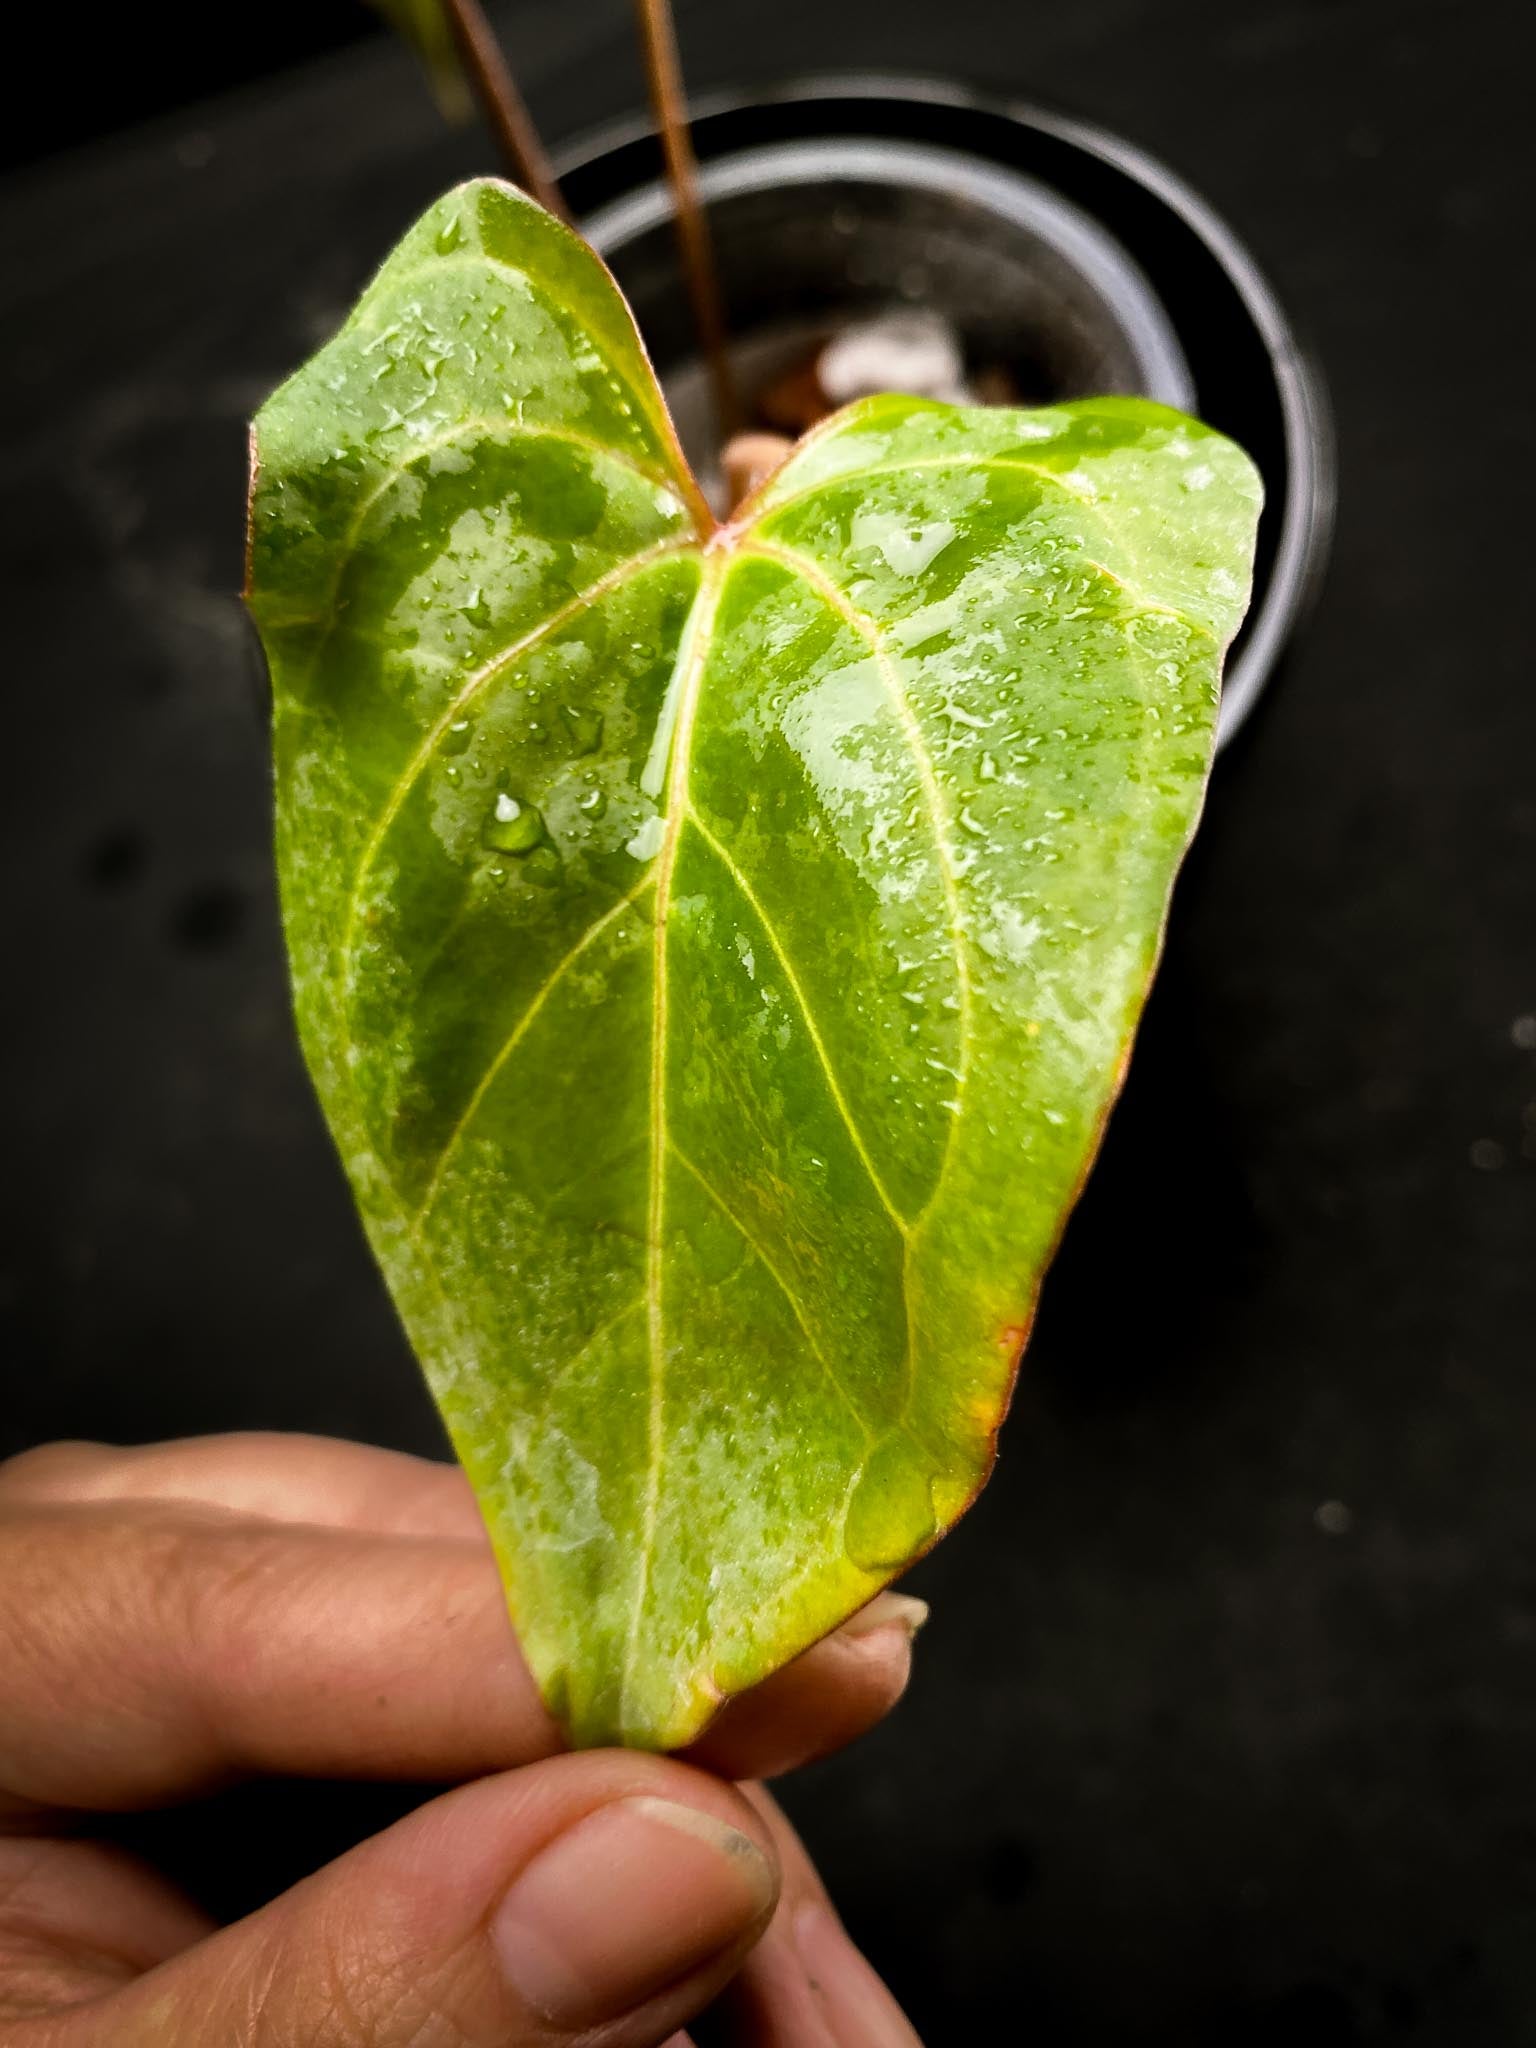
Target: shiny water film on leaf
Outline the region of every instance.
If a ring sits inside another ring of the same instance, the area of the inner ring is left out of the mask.
[[[685,467],[626,307],[593,254],[513,189],[483,181],[450,193],[404,238],[337,337],[268,402],[256,423],[249,594],[274,673],[279,871],[305,1051],[377,1255],[484,1511],[525,1655],[573,1739],[667,1747],[852,1612],[957,1517],[983,1482],[1042,1274],[1118,1083],[1209,764],[1222,654],[1245,604],[1259,496],[1251,464],[1221,436],[1152,404],[1119,398],[1028,413],[876,398],[829,420],[728,526],[715,528]]]

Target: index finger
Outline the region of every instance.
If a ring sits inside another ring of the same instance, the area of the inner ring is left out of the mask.
[[[445,1461],[310,1434],[249,1431],[122,1447],[86,1441],[48,1443],[0,1465],[0,1503],[102,1504],[128,1501],[183,1502],[265,1520],[407,1535],[480,1541],[483,1524],[461,1468]]]
[[[32,1802],[112,1807],[157,1803],[250,1772],[453,1782],[548,1755],[563,1745],[514,1642],[488,1546],[463,1479],[451,1468],[349,1445],[267,1438],[203,1440],[126,1454],[84,1445],[33,1457],[0,1471],[0,1635],[18,1646],[0,1679],[0,1779]],[[691,1756],[728,1776],[771,1774],[840,1745],[889,1711],[906,1682],[914,1604],[887,1599],[751,1693],[728,1704]]]

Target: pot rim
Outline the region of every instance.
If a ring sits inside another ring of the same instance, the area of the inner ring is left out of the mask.
[[[1196,400],[1194,380],[1170,316],[1141,266],[1088,210],[1031,174],[1003,167],[962,149],[929,142],[830,134],[815,138],[791,138],[730,151],[699,165],[699,193],[706,203],[757,190],[770,182],[790,187],[822,184],[829,175],[861,175],[969,200],[1043,241],[1088,283],[1120,324],[1148,396],[1187,412]],[[598,207],[582,224],[597,253],[665,223],[673,212],[667,181],[659,176]]]
[[[1273,673],[1284,647],[1316,599],[1332,536],[1335,508],[1335,444],[1331,412],[1318,366],[1301,343],[1265,272],[1224,217],[1160,158],[1098,123],[1028,100],[926,75],[876,72],[821,72],[788,77],[753,89],[719,89],[696,96],[690,108],[695,123],[766,106],[857,100],[925,105],[986,114],[1043,133],[1120,173],[1158,201],[1204,244],[1232,287],[1266,351],[1281,415],[1285,460],[1284,488],[1269,571],[1247,620],[1238,654],[1224,677],[1217,732],[1218,751],[1228,745],[1249,715]],[[651,119],[637,112],[588,130],[556,154],[556,171],[563,177],[656,133]],[[1090,213],[1095,225],[1115,240],[1113,228]],[[978,163],[993,161],[985,150],[967,153]],[[720,159],[747,153],[726,148]]]

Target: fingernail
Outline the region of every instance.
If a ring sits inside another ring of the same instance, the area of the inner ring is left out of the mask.
[[[928,1620],[930,1610],[927,1602],[917,1598],[887,1590],[879,1593],[867,1604],[842,1624],[840,1632],[845,1638],[856,1638],[868,1635],[883,1627],[896,1626],[902,1627],[910,1641]]]
[[[796,1950],[838,2048],[921,2048],[920,2040],[876,1972],[850,1941],[831,1913],[818,1903],[800,1906],[793,1921]]]
[[[700,1809],[644,1796],[617,1801],[593,1812],[543,1850],[516,1880],[491,1922],[490,1935],[506,1978],[523,2000],[548,2022],[576,2030],[629,2013],[662,1990],[697,1971],[748,1935],[772,1908],[778,1886],[766,1858],[750,1837]]]

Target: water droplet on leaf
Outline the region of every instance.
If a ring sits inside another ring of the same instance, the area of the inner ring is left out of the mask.
[[[666,837],[666,819],[659,814],[654,814],[641,822],[626,846],[626,852],[639,861],[648,861],[658,853]]]
[[[482,835],[484,845],[496,851],[517,854],[526,854],[539,845],[544,833],[543,820],[537,809],[502,791],[497,796],[492,814],[485,825]]]
[[[860,1569],[876,1574],[902,1564],[933,1537],[936,1527],[929,1472],[908,1437],[891,1437],[875,1447],[851,1495],[844,1527],[844,1547],[849,1560]]]
[[[571,732],[573,752],[578,755],[586,755],[595,752],[601,743],[603,731],[603,719],[601,714],[586,707],[563,705],[560,711]]]

